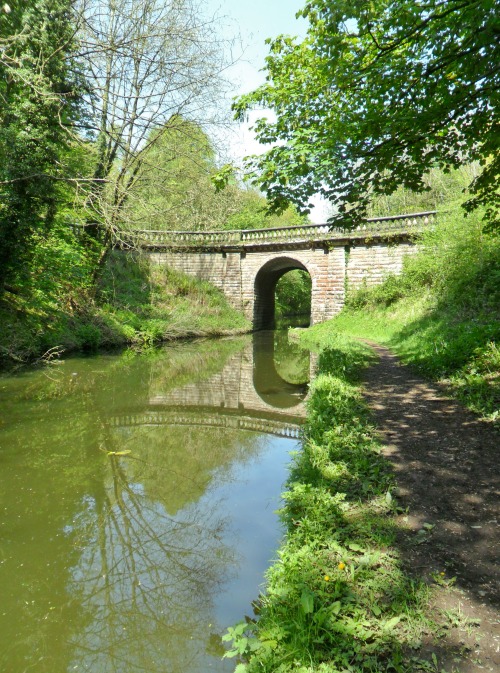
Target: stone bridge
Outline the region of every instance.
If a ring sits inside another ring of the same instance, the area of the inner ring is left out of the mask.
[[[332,317],[340,311],[344,303],[346,290],[379,283],[390,273],[397,273],[401,271],[404,256],[416,252],[419,233],[435,220],[436,211],[412,214],[368,219],[359,226],[349,231],[326,224],[252,230],[204,232],[137,231],[129,235],[135,247],[139,246],[149,256],[152,263],[160,264],[210,282],[222,290],[233,306],[244,313],[253,323],[254,329],[265,329],[274,327],[274,296],[276,284],[283,275],[294,268],[308,271],[312,281],[311,300],[311,324],[321,322]]]

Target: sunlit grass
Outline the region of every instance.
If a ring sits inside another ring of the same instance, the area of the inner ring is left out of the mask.
[[[30,273],[26,274],[24,283],[13,292],[6,292],[0,307],[0,362],[24,362],[66,351],[88,351],[130,344],[136,347],[150,346],[171,339],[221,335],[249,331],[251,326],[241,313],[232,308],[223,294],[212,285],[162,267],[150,267],[145,259],[129,254],[114,253],[109,259],[96,292],[92,285],[92,260],[90,254],[73,239],[71,232],[64,231],[50,240],[41,240]]]
[[[433,630],[434,623],[427,613],[429,588],[404,571],[395,542],[397,530],[394,514],[397,506],[392,494],[393,478],[388,464],[382,456],[368,413],[357,386],[362,369],[373,360],[373,353],[364,345],[336,334],[324,324],[304,333],[302,341],[321,350],[317,376],[312,386],[302,449],[294,457],[280,515],[286,527],[287,534],[275,562],[267,573],[267,588],[258,605],[258,620],[253,624],[243,623],[229,630],[227,640],[233,644],[230,654],[244,658],[235,671],[277,673],[297,671],[313,673],[412,671],[426,664],[417,654],[424,634]]]
[[[408,260],[400,277],[391,276],[382,285],[372,288],[363,288],[349,295],[346,307],[341,314],[323,328],[378,342],[388,346],[405,362],[425,376],[441,382],[470,408],[493,421],[498,421],[500,414],[500,359],[497,346],[500,335],[500,238],[496,235],[483,233],[479,221],[451,212],[437,229],[426,236],[422,253]]]

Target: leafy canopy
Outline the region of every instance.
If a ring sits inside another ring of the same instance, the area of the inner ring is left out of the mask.
[[[140,170],[136,174],[135,183],[129,190],[126,204],[121,213],[121,226],[133,229],[146,228],[160,230],[193,230],[248,229],[300,225],[306,220],[292,207],[279,215],[267,213],[267,202],[261,194],[238,183],[237,177],[231,172],[229,183],[225,189],[217,191],[212,181],[212,177],[217,168],[215,148],[208,135],[199,124],[177,115],[171,118],[165,127],[153,130],[147,139],[148,147],[143,153]]]
[[[31,240],[36,232],[49,231],[55,218],[58,200],[61,196],[59,185],[64,176],[62,157],[69,143],[67,128],[78,115],[79,92],[81,83],[74,61],[74,30],[71,0],[18,0],[10,6],[7,2],[0,7],[0,293],[6,280],[13,282],[27,260]]]
[[[309,19],[308,33],[302,43],[283,35],[270,42],[266,82],[253,92],[238,98],[234,105],[236,117],[242,120],[250,109],[263,106],[275,111],[276,120],[259,119],[254,128],[261,143],[277,143],[262,156],[247,158],[247,166],[277,211],[291,202],[307,210],[310,197],[319,192],[335,205],[341,218],[354,221],[363,216],[373,195],[393,193],[399,186],[418,191],[426,188],[421,179],[431,168],[451,169],[476,160],[482,168],[470,185],[470,197],[465,206],[468,211],[484,204],[488,221],[499,224],[500,206],[499,180],[500,174],[500,0],[310,0],[298,14]]]

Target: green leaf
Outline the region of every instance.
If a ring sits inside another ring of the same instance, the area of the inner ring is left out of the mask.
[[[382,627],[384,631],[389,631],[391,630],[400,622],[401,618],[400,616],[396,616],[384,623],[383,627]]]
[[[341,603],[340,601],[335,601],[335,602],[331,604],[330,609],[333,614],[338,615],[341,609],[342,604]]]
[[[348,548],[353,551],[359,552],[363,552],[364,550],[361,546],[355,543],[353,543],[348,545]]]
[[[304,614],[309,614],[313,612],[314,608],[314,594],[307,589],[303,589],[301,596],[301,606]]]

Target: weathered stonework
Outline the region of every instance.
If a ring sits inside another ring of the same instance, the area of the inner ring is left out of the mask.
[[[403,260],[406,255],[413,254],[418,251],[418,245],[412,242],[401,241],[394,244],[386,243],[368,243],[358,244],[348,247],[346,258],[346,286],[350,289],[358,289],[364,285],[371,286],[381,283],[390,274],[399,274],[403,266]]]
[[[334,246],[301,250],[246,251],[242,252],[157,251],[148,253],[152,263],[161,264],[199,279],[208,281],[223,291],[233,306],[244,313],[257,330],[271,325],[274,317],[274,293],[276,284],[283,274],[293,269],[302,269],[308,272],[312,280],[311,301],[311,323],[315,324],[331,318],[341,310],[344,303],[346,287],[357,289],[364,284],[369,286],[379,283],[389,274],[401,272],[404,255],[415,253],[417,247],[414,243],[404,242],[389,244],[369,242],[350,246]]]
[[[346,290],[379,284],[387,275],[401,273],[404,257],[417,251],[418,235],[422,228],[433,221],[434,213],[416,214],[371,220],[349,233],[332,229],[325,225],[309,225],[276,229],[233,232],[136,232],[135,245],[139,245],[154,264],[163,264],[171,268],[210,282],[224,292],[233,306],[244,313],[253,323],[255,329],[272,327],[274,318],[274,295],[276,284],[283,274],[293,269],[301,269],[308,272],[312,280],[311,301],[311,323],[315,324],[331,318],[343,308]]]

